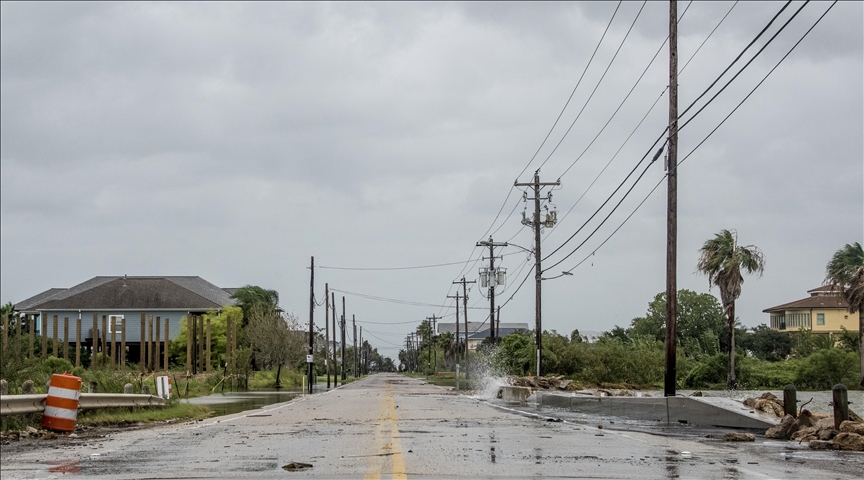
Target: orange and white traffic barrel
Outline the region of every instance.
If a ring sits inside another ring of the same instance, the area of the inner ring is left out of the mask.
[[[82,379],[77,376],[65,374],[53,374],[50,382],[43,415],[41,423],[42,427],[64,432],[74,431],[76,425]]]

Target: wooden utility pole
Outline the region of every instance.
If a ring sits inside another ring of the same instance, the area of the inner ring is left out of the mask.
[[[468,338],[470,334],[468,326],[468,311],[467,303],[468,299],[467,292],[467,283],[476,283],[476,281],[466,281],[464,275],[461,280],[452,282],[454,284],[461,283],[463,290],[463,308],[465,340],[465,357],[464,366],[465,378],[469,379],[469,370],[468,365],[469,361],[468,346]]]
[[[352,321],[353,331],[352,338],[354,350],[353,353],[353,360],[354,364],[353,371],[353,375],[356,379],[357,375],[357,332],[356,319],[354,314],[352,314]]]
[[[342,305],[341,328],[341,373],[343,384],[347,378],[347,373],[345,367],[345,361],[346,323],[346,314],[345,301],[345,297],[343,294],[342,299]]]
[[[359,328],[359,351],[357,352],[358,360],[358,366],[359,374],[361,377],[364,373],[363,367],[364,363],[363,354],[363,343],[362,328],[362,324]]]
[[[531,187],[534,191],[534,197],[529,199],[534,201],[534,212],[532,220],[523,219],[522,224],[533,227],[534,231],[535,248],[533,253],[535,258],[535,331],[536,363],[536,376],[542,376],[542,305],[541,285],[542,279],[541,256],[541,227],[545,226],[551,228],[556,222],[556,215],[547,216],[546,220],[541,220],[540,214],[541,200],[551,201],[551,193],[547,194],[546,198],[541,198],[540,194],[543,187],[548,186],[552,187],[560,185],[560,180],[553,182],[540,182],[539,175],[539,169],[534,173],[534,181],[529,183],[513,183],[517,187]]]
[[[495,309],[495,289],[498,279],[498,273],[495,268],[494,263],[495,258],[494,251],[494,247],[506,247],[508,242],[494,242],[491,236],[489,240],[477,242],[476,246],[485,246],[489,248],[489,257],[490,265],[486,275],[489,291],[488,295],[490,300],[490,311],[489,318],[490,322],[489,333],[489,337],[493,342],[497,341],[494,327]]]
[[[332,308],[332,316],[333,338],[332,363],[333,363],[333,375],[334,387],[338,387],[338,375],[339,371],[337,367],[336,354],[336,319],[337,315],[335,299],[335,292],[331,292],[331,300],[330,304]]]
[[[329,324],[330,318],[329,320],[330,306],[329,283],[325,283],[325,365],[327,380],[327,388],[331,388],[329,353],[330,345]]]
[[[307,354],[307,374],[308,378],[307,385],[307,392],[311,394],[312,392],[313,374],[314,365],[312,356],[314,353],[314,309],[315,305],[314,294],[314,256],[312,256],[310,266],[310,297],[309,320],[309,344]]]
[[[677,288],[677,156],[678,126],[677,97],[678,90],[677,77],[678,73],[677,32],[677,0],[670,0],[669,21],[669,131],[667,161],[668,202],[667,217],[667,257],[666,280],[666,319],[665,342],[666,350],[665,363],[664,396],[676,396],[676,356]]]
[[[458,365],[460,355],[459,355],[461,348],[460,332],[460,328],[459,301],[460,297],[459,292],[457,287],[456,296],[447,296],[447,298],[454,298],[455,300],[456,311],[455,324],[456,328],[455,329],[456,348],[455,361]],[[446,364],[446,357],[445,362]]]
[[[434,312],[432,317],[427,317],[427,320],[431,320],[431,324],[432,328],[431,331],[431,335],[430,348],[434,350],[434,359],[433,376],[437,371],[437,351],[436,336],[437,318]],[[430,357],[430,366],[433,365]]]

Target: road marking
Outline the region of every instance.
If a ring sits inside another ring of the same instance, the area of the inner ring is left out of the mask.
[[[370,480],[379,480],[389,458],[391,465],[391,478],[395,480],[407,480],[404,458],[402,454],[401,444],[398,427],[398,421],[395,410],[395,401],[391,386],[388,382],[382,402],[381,408],[375,432],[375,440],[373,444],[377,451],[369,456],[369,464],[363,479]]]

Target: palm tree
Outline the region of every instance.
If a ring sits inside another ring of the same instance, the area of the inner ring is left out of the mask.
[[[724,229],[713,238],[706,241],[700,250],[700,256],[697,266],[697,271],[709,276],[709,287],[714,284],[720,289],[721,301],[727,318],[729,330],[729,371],[727,379],[727,388],[733,390],[737,388],[737,381],[735,371],[735,345],[734,341],[735,323],[735,302],[740,295],[743,278],[741,274],[742,269],[751,274],[756,273],[761,276],[764,270],[764,257],[762,253],[756,246],[750,245],[742,247],[737,245],[737,232]]]
[[[859,357],[861,368],[861,386],[864,387],[864,310],[864,271],[864,252],[860,243],[856,242],[852,244],[846,244],[845,247],[835,252],[832,258],[826,266],[826,277],[824,283],[840,291],[841,296],[848,304],[849,313],[859,312]]]

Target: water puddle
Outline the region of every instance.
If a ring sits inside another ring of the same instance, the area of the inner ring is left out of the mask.
[[[241,391],[216,393],[204,396],[181,400],[191,404],[204,405],[213,410],[215,416],[223,416],[263,407],[268,405],[290,401],[299,396],[305,395],[300,387],[287,389],[256,391]],[[326,388],[313,388],[313,392],[327,391]],[[267,414],[257,415],[252,416],[263,416]]]

